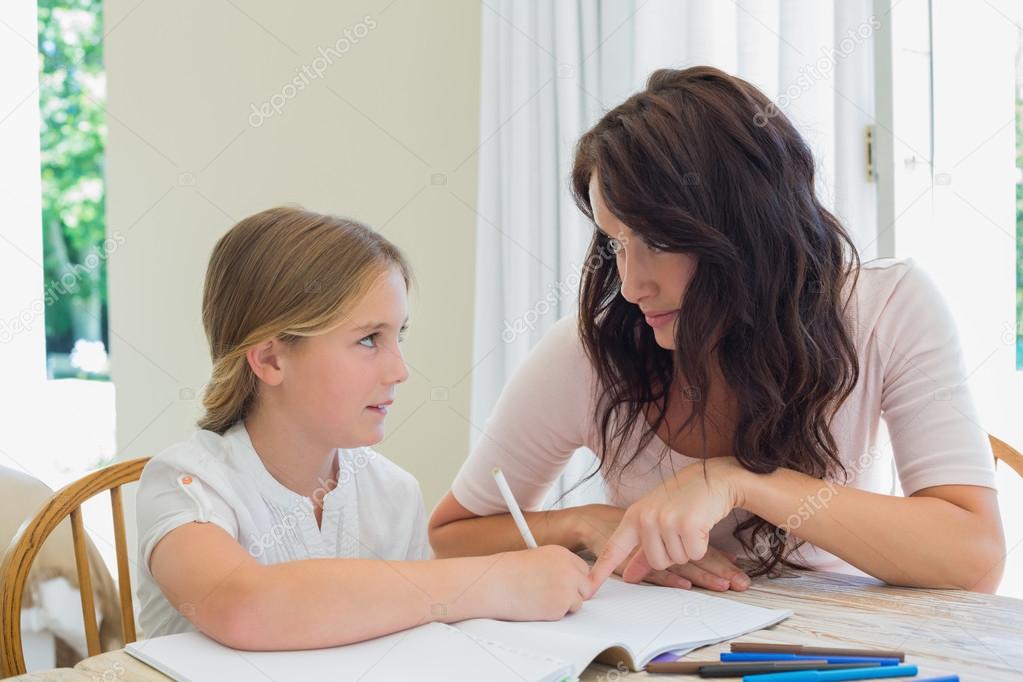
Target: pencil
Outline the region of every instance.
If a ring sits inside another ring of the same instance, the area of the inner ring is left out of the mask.
[[[493,468],[493,474],[501,494],[527,547],[533,549],[537,548],[537,544],[527,524],[520,508],[512,492],[502,471],[498,468]]]

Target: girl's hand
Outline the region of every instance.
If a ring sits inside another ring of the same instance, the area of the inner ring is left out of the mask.
[[[589,590],[587,563],[569,549],[558,545],[546,545],[538,548],[500,554],[488,574],[486,594],[493,596],[493,602],[485,609],[489,617],[513,621],[530,620],[558,620],[568,614],[579,610]]]
[[[652,569],[645,575],[637,579],[653,584],[686,589],[696,586],[716,591],[745,590],[750,586],[750,579],[735,563],[735,556],[709,545],[706,555],[700,560],[682,564],[674,564],[663,570]],[[576,523],[581,542],[585,548],[595,556],[601,556],[605,550],[607,543],[620,524],[627,510],[609,505],[592,504],[573,508]],[[630,560],[641,550],[637,548],[615,568],[614,573],[621,576]]]
[[[650,492],[627,509],[618,527],[607,541],[590,573],[592,595],[613,571],[628,559],[622,578],[629,582],[637,582],[653,570],[664,571],[674,564],[683,565],[703,560],[708,552],[708,538],[714,525],[741,503],[738,478],[744,470],[733,457],[718,457],[685,467],[674,477]],[[708,565],[720,565],[720,556],[707,559]],[[697,564],[686,571],[708,570]],[[638,546],[642,551],[633,553]]]

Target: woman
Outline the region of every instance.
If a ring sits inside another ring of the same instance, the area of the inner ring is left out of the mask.
[[[768,573],[780,563],[830,570],[861,571],[893,584],[994,591],[999,583],[1005,546],[997,503],[991,450],[972,403],[954,324],[934,285],[912,261],[884,260],[860,264],[848,234],[815,197],[812,153],[786,117],[752,85],[710,67],[655,71],[646,88],[603,117],[579,142],[571,181],[577,204],[596,226],[581,288],[579,314],[556,324],[508,383],[478,444],[431,518],[430,539],[439,556],[489,553],[522,546],[489,473],[500,465],[525,510],[537,509],[574,449],[585,445],[597,454],[612,503],[526,515],[539,542],[594,552],[599,558],[590,576],[593,590],[615,569],[627,580],[745,590],[750,578],[735,565],[737,555],[754,561],[752,575]],[[902,492],[896,490],[879,428],[884,416]]]

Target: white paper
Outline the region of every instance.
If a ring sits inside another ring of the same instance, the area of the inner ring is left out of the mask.
[[[347,646],[315,650],[268,652],[239,651],[222,645],[200,633],[191,632],[138,641],[125,647],[128,653],[180,682],[219,682],[242,679],[282,682],[292,680],[359,680],[363,682],[388,682],[405,679],[441,682],[481,679],[512,682],[530,680],[555,682],[571,675],[566,664],[478,641],[448,625],[433,623],[394,634]]]

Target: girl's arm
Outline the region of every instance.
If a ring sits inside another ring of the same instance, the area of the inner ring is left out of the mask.
[[[361,641],[433,621],[452,622],[475,617],[491,617],[509,620],[555,620],[579,608],[587,585],[587,564],[563,547],[549,546],[533,550],[459,559],[404,561],[341,559],[313,559],[263,566],[221,527],[207,523],[188,523],[168,533],[153,550],[150,562],[152,574],[170,603],[204,633],[229,646],[248,650],[280,650],[328,647]]]
[[[631,506],[590,574],[594,590],[639,545],[643,549],[625,569],[625,579],[635,579],[650,567],[659,568],[668,563],[700,558],[706,550],[710,528],[734,508],[742,508],[788,530],[794,536],[830,552],[867,573],[892,584],[918,587],[951,588],[990,592],[997,588],[1003,569],[1005,543],[994,489],[968,485],[935,486],[906,497],[878,494],[823,481],[783,468],[769,474],[755,474],[746,470],[733,457],[720,457],[690,466]]]

